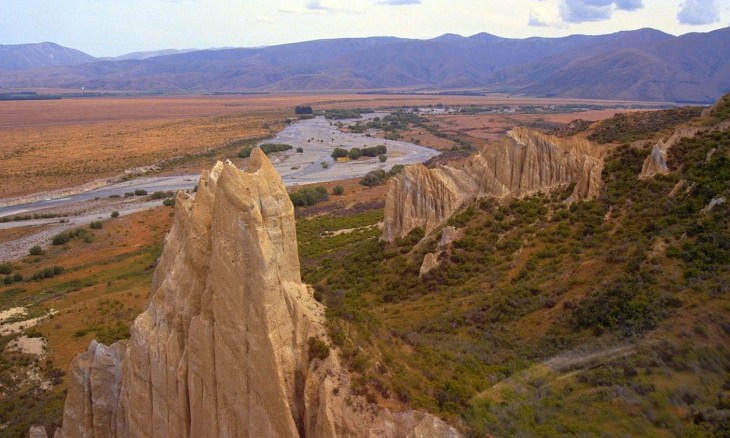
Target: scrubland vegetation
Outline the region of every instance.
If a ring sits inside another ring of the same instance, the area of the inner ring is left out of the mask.
[[[730,354],[727,347],[730,334],[728,287],[730,280],[730,207],[722,202],[707,210],[711,200],[730,196],[730,132],[711,130],[672,147],[668,162],[673,172],[644,181],[637,178],[650,147],[636,148],[627,144],[612,147],[602,176],[605,185],[598,199],[566,204],[573,187],[502,202],[486,199],[473,204],[448,221],[464,233],[441,258],[439,266],[419,279],[419,268],[425,254],[434,251],[441,234],[427,236],[419,229],[389,245],[380,241],[374,227],[380,218],[381,210],[333,218],[314,218],[297,223],[304,280],[315,285],[316,298],[327,304],[331,339],[355,377],[356,389],[370,400],[382,399],[435,412],[473,436],[726,436],[730,423]],[[698,111],[686,111],[682,117],[694,117]],[[337,235],[337,229],[355,230]],[[652,138],[648,130],[639,137]]]

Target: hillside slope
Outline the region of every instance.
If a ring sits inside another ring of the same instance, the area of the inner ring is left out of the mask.
[[[368,232],[346,239],[335,232],[335,220],[313,219],[298,223],[304,280],[315,284],[317,297],[327,305],[330,335],[355,374],[361,392],[388,402],[429,409],[475,436],[725,436],[730,420],[729,350],[730,212],[726,201],[730,195],[730,95],[701,118],[686,112],[689,118],[659,132],[632,130],[633,119],[620,119],[627,132],[638,137],[630,142],[618,135],[602,146],[606,153],[602,188],[595,199],[567,203],[573,185],[519,198],[495,199],[487,196],[465,207],[447,221],[449,238],[438,227],[430,234],[419,228],[389,244]],[[656,142],[689,127],[699,128],[693,137],[680,140],[667,151],[669,172],[641,180],[642,165]],[[364,227],[383,218],[374,212],[336,220]],[[419,267],[428,253],[437,254],[437,265],[425,274]],[[610,119],[578,135],[584,136],[617,121]]]
[[[57,44],[48,42],[43,43],[12,45],[0,45],[0,70],[17,71],[27,70],[36,68],[60,66],[73,65],[81,64],[96,61],[95,57],[74,49],[63,47]]]

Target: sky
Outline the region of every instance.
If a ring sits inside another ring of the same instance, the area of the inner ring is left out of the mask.
[[[80,50],[94,56],[116,56],[132,52],[168,49],[239,47],[255,47],[328,38],[380,36],[426,39],[450,33],[468,36],[482,32],[508,38],[558,37],[576,34],[594,35],[650,27],[675,35],[709,31],[730,26],[730,1],[726,0],[280,0],[0,0],[0,44],[23,44],[49,41]]]

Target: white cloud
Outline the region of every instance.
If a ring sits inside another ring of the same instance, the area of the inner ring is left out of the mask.
[[[685,0],[680,5],[680,9],[677,15],[679,23],[687,25],[704,25],[716,23],[720,22],[720,14],[715,0]]]
[[[346,2],[339,0],[309,0],[305,5],[293,4],[285,4],[279,7],[279,12],[299,14],[309,14],[311,13],[320,14],[345,13],[356,14],[364,13],[364,10],[360,8],[355,8],[348,6]]]
[[[644,7],[643,0],[615,0],[615,6],[617,10],[633,11],[641,9]]]
[[[614,10],[635,11],[644,8],[643,0],[563,0],[560,6],[560,16],[565,22],[574,23],[590,22],[607,20],[612,17]]]
[[[392,5],[408,5],[421,4],[421,0],[382,0],[378,2],[379,4]]]
[[[275,21],[276,20],[272,17],[260,15],[259,15],[257,16],[256,17],[256,21],[266,24],[273,24]]]
[[[279,7],[278,11],[283,13],[300,14],[304,14],[313,13],[316,11],[311,10],[306,7],[301,5],[289,4],[284,4]]]
[[[551,12],[545,8],[541,7],[534,7],[529,10],[528,26],[537,27],[544,27],[563,28],[565,25],[557,14]]]

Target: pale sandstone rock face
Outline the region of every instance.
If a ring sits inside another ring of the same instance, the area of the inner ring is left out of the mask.
[[[436,253],[427,253],[424,257],[423,261],[419,269],[419,276],[422,277],[429,272],[435,268],[439,266],[438,256],[440,255],[440,251]]]
[[[48,438],[48,435],[44,426],[31,426],[29,430],[29,438]]]
[[[93,340],[86,352],[78,355],[72,363],[68,374],[69,382],[69,390],[64,411],[63,424],[63,436],[70,437],[81,437],[112,436],[112,423],[119,397],[119,390],[122,378],[121,367],[121,360],[124,347],[124,343],[115,343],[110,348]]]
[[[670,172],[666,162],[666,149],[662,141],[660,141],[653,146],[650,155],[645,160],[642,166],[642,170],[640,174],[640,178],[644,179],[653,177],[658,174],[666,174]]]
[[[667,165],[667,156],[669,149],[679,142],[682,138],[691,137],[704,130],[704,128],[698,127],[679,127],[673,133],[666,141],[661,139],[653,146],[651,152],[644,161],[639,178],[644,179],[651,178],[659,174],[665,174],[669,173],[669,169]]]
[[[241,172],[232,165],[220,163],[202,175],[196,198],[181,193],[177,195],[175,223],[168,236],[153,281],[153,292],[148,309],[135,320],[128,344],[118,343],[109,348],[95,343],[73,362],[64,416],[63,437],[300,437],[373,436],[386,437],[415,436],[456,437],[459,433],[431,415],[414,412],[394,413],[357,401],[352,405],[345,403],[350,381],[335,352],[323,361],[308,359],[307,340],[311,337],[325,338],[323,307],[313,299],[311,291],[301,283],[292,203],[280,178],[265,155],[258,148],[252,152],[248,170]],[[117,362],[96,351],[119,353]]]
[[[421,227],[428,233],[440,225],[469,201],[486,197],[519,197],[573,183],[575,187],[568,201],[594,198],[600,191],[604,149],[584,140],[572,139],[563,139],[522,128],[517,128],[509,132],[507,141],[487,145],[460,169],[444,166],[428,169],[421,165],[408,166],[404,171],[390,182],[386,201],[383,237],[388,242],[404,236],[417,227]]]
[[[452,242],[459,239],[462,234],[460,230],[452,226],[447,226],[443,228],[441,238],[437,245],[437,251],[433,253],[427,253],[424,257],[423,261],[419,270],[419,276],[422,277],[429,272],[440,265],[440,257],[444,252],[448,253]]]

